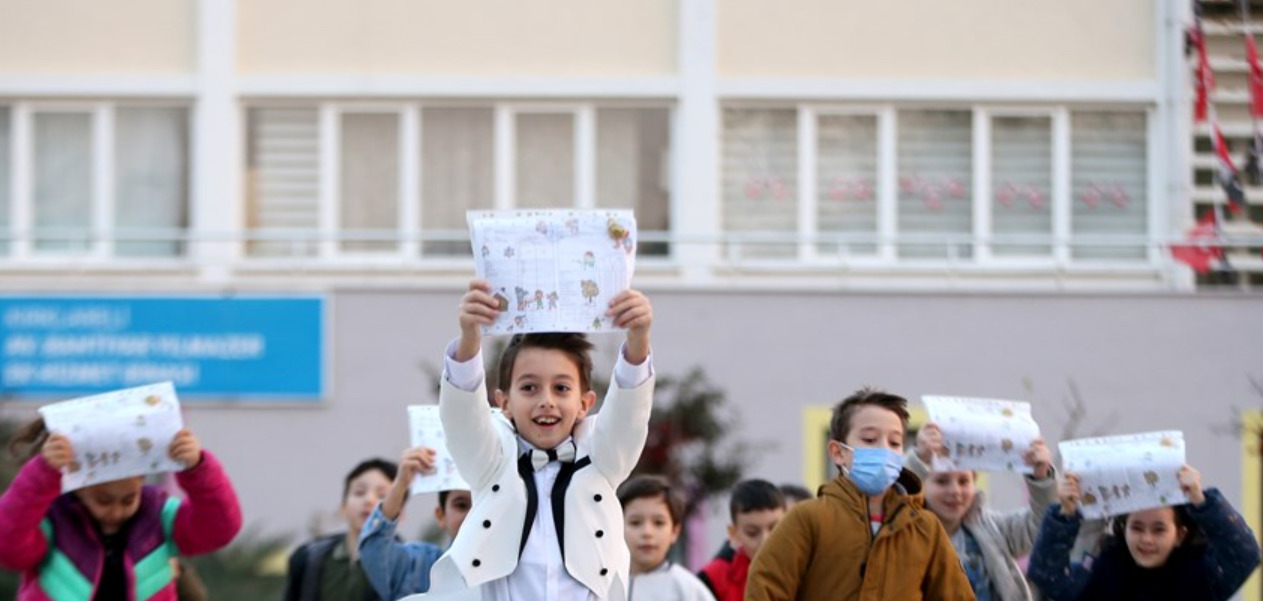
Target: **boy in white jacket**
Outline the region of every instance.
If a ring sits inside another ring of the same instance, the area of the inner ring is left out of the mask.
[[[626,600],[630,559],[623,535],[623,515],[614,491],[635,466],[646,440],[654,380],[650,357],[651,304],[642,293],[630,289],[612,299],[606,313],[627,332],[600,415],[588,415],[596,400],[591,387],[591,344],[580,334],[554,333],[515,335],[502,355],[499,370],[501,389],[493,392],[498,411],[487,407],[481,353],[481,327],[495,321],[501,309],[487,282],[474,279],[462,300],[459,315],[461,337],[447,349],[440,393],[440,415],[456,466],[473,491],[474,504],[456,540],[432,570],[429,600],[562,601]]]

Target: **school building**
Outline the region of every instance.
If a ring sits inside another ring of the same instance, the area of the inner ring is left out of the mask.
[[[1258,526],[1263,523],[1263,295],[1263,187],[1246,182],[1247,212],[1224,226],[1233,272],[1197,275],[1169,252],[1200,215],[1225,204],[1205,123],[1193,123],[1192,55],[1185,54],[1188,0],[1034,1],[680,0],[536,1],[297,0],[0,1],[0,416],[25,419],[45,402],[140,381],[175,380],[194,431],[223,459],[240,491],[249,529],[301,539],[336,527],[341,478],[362,457],[397,457],[407,444],[405,405],[436,402],[434,379],[445,344],[456,335],[456,303],[473,271],[465,222],[466,210],[556,207],[635,209],[641,237],[635,284],[655,302],[654,367],[661,376],[682,375],[695,366],[726,390],[739,438],[756,448],[747,475],[814,485],[829,477],[823,451],[829,406],[866,383],[906,395],[936,394],[1029,400],[1047,438],[1182,429],[1190,461]],[[1252,134],[1242,33],[1263,34],[1263,24],[1243,25],[1235,2],[1206,0],[1206,34],[1218,83],[1216,113],[1239,163]],[[998,507],[1022,502],[1014,478],[995,475],[987,484]],[[717,546],[728,514],[722,498],[711,505],[703,553]],[[411,535],[428,519],[432,497],[413,501]],[[602,338],[598,370],[609,370],[617,340]]]

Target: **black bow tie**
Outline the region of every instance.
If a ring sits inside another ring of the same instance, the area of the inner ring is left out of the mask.
[[[529,460],[534,470],[537,471],[549,463],[555,461],[570,463],[574,462],[577,453],[575,443],[571,440],[563,443],[555,449],[549,450],[531,449],[523,455],[529,455]]]

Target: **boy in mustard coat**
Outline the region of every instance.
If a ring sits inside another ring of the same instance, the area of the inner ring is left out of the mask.
[[[937,517],[924,508],[920,480],[901,465],[908,416],[906,399],[866,387],[844,400],[833,411],[827,452],[842,474],[822,487],[818,498],[798,503],[779,523],[755,557],[748,578],[745,601],[779,601],[829,599],[848,601],[918,600],[969,601],[976,599],[949,539]]]

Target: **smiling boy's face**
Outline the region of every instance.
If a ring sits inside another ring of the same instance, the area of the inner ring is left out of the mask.
[[[535,447],[546,450],[555,448],[569,436],[578,420],[585,416],[595,402],[595,392],[582,390],[579,368],[569,356],[561,350],[531,347],[522,349],[514,361],[510,382],[506,390],[496,390],[496,401],[513,422],[520,436]]]

